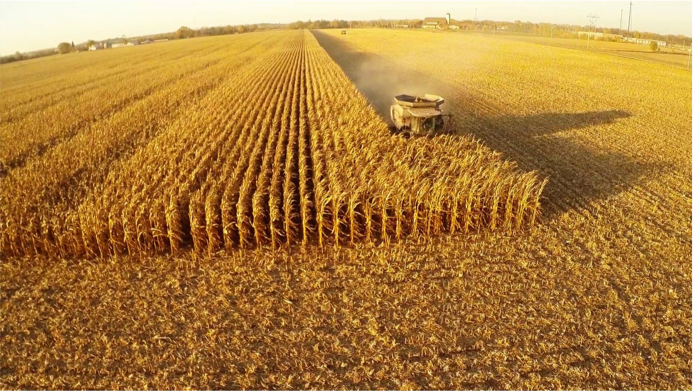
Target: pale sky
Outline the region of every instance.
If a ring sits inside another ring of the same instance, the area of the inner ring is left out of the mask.
[[[53,47],[63,41],[83,42],[89,39],[98,40],[123,36],[134,36],[175,31],[183,25],[193,28],[268,22],[285,23],[298,20],[333,19],[358,20],[420,18],[427,16],[442,16],[449,11],[454,19],[474,19],[475,8],[479,20],[546,22],[564,24],[587,25],[586,15],[596,12],[600,17],[596,25],[600,27],[619,27],[621,9],[623,9],[623,29],[627,27],[629,1],[596,2],[476,1],[437,2],[427,1],[310,2],[304,1],[185,2],[157,1],[119,2],[0,2],[0,54],[4,55]],[[634,1],[632,22],[633,30],[692,36],[692,1],[668,2]]]

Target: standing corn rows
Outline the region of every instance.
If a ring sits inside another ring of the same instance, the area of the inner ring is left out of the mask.
[[[482,228],[514,230],[533,224],[539,209],[539,197],[544,183],[533,174],[520,173],[515,166],[474,141],[446,136],[405,140],[388,134],[387,127],[309,32],[286,32],[269,47],[265,47],[203,98],[128,159],[113,167],[102,187],[66,213],[61,224],[33,212],[25,225],[2,230],[3,253],[18,255],[105,257],[115,254],[134,255],[165,251],[175,252],[190,243],[196,252],[210,254],[225,249],[316,243],[320,245],[397,240],[407,237],[431,236],[441,232],[465,232]]]
[[[324,143],[326,168],[314,160],[318,179],[318,166],[325,173],[322,177],[328,178],[320,196],[316,196],[316,203],[331,206],[318,211],[318,219],[336,244],[345,239],[361,238],[388,241],[392,238],[400,239],[405,236],[433,235],[442,231],[457,232],[486,227],[493,229],[519,229],[525,224],[533,224],[539,209],[539,198],[545,182],[538,180],[534,173],[520,174],[514,164],[501,160],[499,156],[474,141],[446,136],[405,140],[389,136],[385,126],[342,72],[313,39],[308,41],[311,75],[315,80],[309,82],[316,94],[314,110],[309,116],[312,130],[320,128],[321,134],[315,138],[315,144]],[[329,107],[322,105],[322,99],[327,99]],[[363,108],[356,116],[355,107]]]

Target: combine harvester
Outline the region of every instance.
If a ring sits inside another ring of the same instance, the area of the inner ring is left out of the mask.
[[[394,97],[395,104],[390,107],[391,119],[397,132],[415,135],[429,135],[441,133],[450,133],[453,129],[452,116],[449,114],[444,114],[441,106],[446,102],[441,96],[428,94],[420,97],[403,94]]]

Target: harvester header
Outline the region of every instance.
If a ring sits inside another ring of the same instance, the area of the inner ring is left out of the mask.
[[[451,131],[451,118],[449,114],[444,114],[441,106],[445,103],[444,98],[438,95],[428,94],[421,96],[417,96],[402,94],[394,97],[394,105],[391,106],[391,119],[397,131],[406,133],[421,134],[428,134],[446,132]]]

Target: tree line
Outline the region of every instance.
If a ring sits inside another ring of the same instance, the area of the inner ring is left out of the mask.
[[[510,33],[535,35],[548,37],[567,38],[578,38],[578,31],[593,31],[608,34],[627,36],[638,38],[655,40],[691,46],[691,37],[680,35],[664,35],[655,33],[635,31],[629,32],[616,28],[599,27],[595,28],[587,26],[545,23],[537,23],[517,21],[511,22],[503,22],[487,20],[478,21],[468,20],[452,20],[451,24],[459,26],[461,30],[484,31],[491,31],[500,30]],[[292,29],[368,28],[394,28],[405,26],[412,28],[420,28],[423,23],[423,19],[386,19],[354,21],[338,20],[332,20],[298,21],[290,23],[285,27]]]
[[[77,45],[73,43],[61,42],[56,49],[47,49],[26,53],[15,52],[15,54],[0,57],[0,64],[8,63],[57,54],[65,54],[77,51],[86,50],[95,43],[106,42],[121,42],[164,39],[185,39],[197,37],[239,34],[278,28],[299,29],[390,28],[405,26],[412,28],[420,28],[423,23],[423,19],[398,19],[356,20],[350,21],[337,19],[331,20],[298,21],[287,24],[254,24],[232,25],[194,29],[184,26],[173,32],[164,33],[138,37],[109,39],[98,42],[91,40]],[[663,35],[655,33],[634,31],[629,33],[617,28],[590,28],[586,26],[544,23],[536,23],[517,21],[511,22],[459,20],[451,20],[452,24],[459,26],[461,30],[486,31],[495,31],[500,30],[510,33],[562,38],[578,38],[578,31],[592,31],[668,42],[687,46],[691,46],[691,37],[680,35]]]
[[[489,31],[501,29],[510,33],[535,35],[547,37],[551,36],[561,38],[577,38],[580,31],[590,31],[607,34],[669,42],[669,43],[691,46],[691,37],[687,37],[682,35],[664,35],[655,33],[635,31],[630,32],[617,28],[583,26],[575,25],[544,23],[535,23],[518,21],[510,22],[501,22],[485,20],[481,21],[463,20],[453,22],[465,30],[476,30]]]
[[[338,20],[336,19],[331,21],[325,20],[318,20],[314,21],[308,20],[307,22],[299,21],[293,22],[288,24],[286,28],[293,29],[319,29],[342,28],[346,28],[355,27],[350,24],[355,22],[349,22],[345,20]]]

